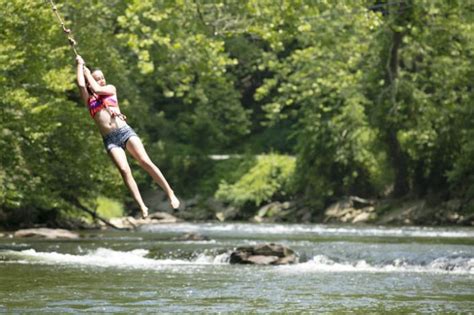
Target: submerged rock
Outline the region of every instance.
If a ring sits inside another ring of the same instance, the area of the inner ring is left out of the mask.
[[[177,241],[206,241],[210,240],[209,237],[196,233],[186,233],[182,235],[177,237],[172,238],[172,240]]]
[[[238,248],[230,254],[230,264],[247,264],[272,265],[293,264],[298,263],[298,255],[291,249],[279,244],[269,243],[271,244],[260,244],[253,246],[238,247]]]
[[[25,229],[19,230],[14,233],[14,237],[22,238],[31,237],[37,237],[51,239],[56,239],[60,238],[65,239],[75,239],[79,238],[79,234],[63,229],[36,228],[31,229]]]

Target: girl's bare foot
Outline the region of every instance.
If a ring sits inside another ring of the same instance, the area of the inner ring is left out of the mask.
[[[149,208],[145,207],[141,209],[142,214],[142,218],[145,219],[148,215],[148,209]]]
[[[179,200],[174,194],[175,193],[173,193],[169,195],[169,199],[171,207],[174,209],[178,209],[180,205],[180,201]]]

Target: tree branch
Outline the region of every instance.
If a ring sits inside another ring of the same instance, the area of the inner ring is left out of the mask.
[[[120,228],[111,223],[107,220],[98,215],[97,213],[89,209],[80,203],[79,200],[75,199],[71,200],[72,199],[66,199],[79,209],[89,214],[95,219],[97,219],[101,221],[106,225],[112,228],[119,230],[125,230],[127,229]]]

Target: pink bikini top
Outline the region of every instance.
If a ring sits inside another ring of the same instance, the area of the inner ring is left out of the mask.
[[[110,95],[99,95],[93,94],[88,100],[88,107],[90,114],[92,118],[101,110],[108,107],[117,107],[118,109],[118,102],[116,94]],[[112,111],[113,115],[114,114],[120,115],[119,114]]]

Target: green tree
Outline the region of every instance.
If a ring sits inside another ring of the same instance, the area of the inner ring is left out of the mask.
[[[371,81],[367,81],[367,94],[374,104],[368,108],[371,122],[378,131],[380,141],[384,143],[395,174],[394,192],[397,197],[411,192],[422,196],[429,193],[449,192],[447,181],[447,174],[452,168],[453,159],[459,154],[465,134],[473,127],[462,117],[468,112],[473,102],[469,95],[473,85],[468,78],[472,75],[472,32],[473,21],[467,21],[470,4],[462,1],[405,1],[388,11],[383,30],[378,37],[380,56],[373,59]]]

